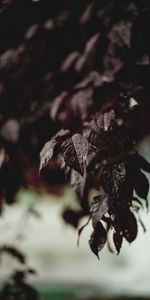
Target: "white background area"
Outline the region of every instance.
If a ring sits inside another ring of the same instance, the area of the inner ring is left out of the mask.
[[[142,218],[147,229],[145,234],[140,227],[137,239],[130,245],[126,242],[124,242],[119,256],[110,253],[106,247],[100,252],[100,262],[96,257],[89,249],[88,242],[92,229],[90,224],[84,230],[80,240],[80,247],[77,249],[77,231],[73,228],[65,223],[61,217],[62,207],[62,202],[55,199],[49,200],[46,198],[40,201],[35,202],[35,209],[40,212],[41,216],[39,219],[31,215],[28,220],[24,221],[24,215],[26,208],[25,202],[15,204],[11,206],[6,206],[3,214],[0,220],[0,245],[13,245],[24,252],[27,257],[27,264],[36,269],[37,275],[30,278],[34,283],[49,284],[55,284],[59,283],[67,285],[72,284],[77,284],[102,289],[107,294],[121,294],[150,295],[150,213],[142,212]],[[11,258],[9,255],[4,254],[1,258],[0,271],[0,280],[1,282],[8,278],[12,271],[19,266],[16,260]],[[20,233],[25,235],[24,239],[17,239]],[[83,219],[82,225],[85,221]]]

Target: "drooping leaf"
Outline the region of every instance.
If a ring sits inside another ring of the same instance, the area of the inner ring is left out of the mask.
[[[74,134],[72,137],[67,139],[62,143],[61,148],[62,154],[66,165],[73,169],[82,175],[84,174],[85,167],[86,165],[86,161],[88,150],[88,143],[86,139],[80,134]]]
[[[93,227],[97,226],[96,225],[102,218],[107,212],[109,207],[111,204],[111,200],[108,194],[102,194],[104,195],[99,195],[94,197],[93,200],[93,201],[90,208],[90,212],[92,220]]]
[[[124,225],[124,230],[123,234],[126,239],[129,243],[133,242],[137,236],[138,229],[137,226],[137,222],[135,217],[133,213],[131,211],[130,213],[126,215],[126,219],[123,225]]]
[[[134,171],[133,178],[132,177],[133,185],[133,186],[138,196],[142,198],[147,199],[147,197],[149,189],[149,183],[147,177],[140,171],[141,170],[136,168]]]
[[[90,247],[92,251],[98,258],[99,260],[99,252],[101,251],[105,244],[107,239],[107,235],[106,231],[101,222],[98,222],[95,227],[91,235],[89,242]]]
[[[51,140],[45,144],[45,145],[40,154],[40,166],[39,170],[40,170],[45,167],[52,158],[54,153],[54,149],[57,144],[57,143],[56,139],[53,139]]]
[[[147,172],[150,172],[150,164],[147,160],[143,159],[145,158],[143,157],[137,153],[134,155],[135,163],[138,164],[139,168]]]
[[[62,142],[64,137],[68,135],[69,135],[69,130],[66,130],[62,129],[48,142],[47,142],[43,148],[40,153],[40,166],[39,170],[43,169],[49,162],[53,157],[55,149],[56,146]]]
[[[121,245],[122,247],[123,237],[120,232],[118,233],[119,232],[114,232],[113,237],[114,244],[117,251],[117,255],[118,254],[120,253]]]
[[[84,176],[82,176],[76,171],[72,169],[71,171],[70,180],[70,184],[72,185],[80,199],[83,199],[86,193],[87,187],[88,189],[86,182],[86,173],[84,173]]]
[[[126,173],[125,164],[122,162],[118,164],[108,165],[106,165],[103,169],[101,177],[102,185],[106,193],[113,196],[119,196],[120,193],[123,185],[125,181]]]
[[[83,175],[82,177],[76,170],[71,169],[70,176],[70,183],[73,187],[76,193],[77,193],[78,199],[82,209],[86,212],[89,212],[89,208],[88,197],[91,186],[91,185],[88,179],[86,169]]]

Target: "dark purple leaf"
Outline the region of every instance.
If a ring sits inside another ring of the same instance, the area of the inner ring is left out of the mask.
[[[112,110],[109,112],[104,113],[104,130],[107,131],[113,128],[112,127],[112,126],[114,122],[115,118],[115,114],[114,110]]]
[[[40,166],[39,170],[43,169],[44,167],[48,165],[49,161],[53,158],[54,152],[56,145],[60,144],[63,140],[64,137],[68,135],[69,135],[69,130],[66,130],[62,129],[48,142],[47,142],[40,153]]]
[[[123,237],[120,233],[114,232],[113,237],[114,244],[118,254],[120,253],[120,250],[122,245]]]
[[[112,125],[114,120],[115,115],[113,110],[109,112],[102,114],[103,113],[98,113],[94,115],[92,120],[88,123],[87,121],[85,124],[85,128],[83,131],[84,136],[87,138],[90,143],[99,148],[104,147],[103,142],[103,134],[107,134],[108,131],[112,129]]]
[[[88,143],[86,139],[80,134],[75,134],[70,138],[66,139],[62,144],[61,148],[63,157],[66,164],[68,166],[76,171],[82,175],[84,174],[86,164],[86,160],[88,151]]]
[[[119,196],[120,193],[123,185],[125,181],[126,173],[125,165],[123,162],[119,164],[107,165],[105,166],[102,172],[101,178],[103,189],[104,187],[105,192],[113,196]]]
[[[137,221],[133,213],[131,211],[130,213],[126,215],[126,219],[124,225],[123,223],[124,227],[124,230],[123,235],[129,243],[133,242],[137,236],[138,229],[137,228]]]
[[[71,171],[70,180],[70,184],[72,185],[80,199],[82,200],[84,197],[88,188],[86,182],[86,173],[84,173],[84,176],[82,176],[76,171],[72,169]]]
[[[88,141],[93,145],[98,148],[100,148],[102,143],[100,134],[93,129],[89,128],[87,128],[83,130],[83,134]]]
[[[149,183],[147,178],[146,177],[140,170],[136,169],[134,171],[134,177],[132,178],[133,186],[138,196],[142,198],[146,199],[148,194],[149,188]]]
[[[96,225],[102,218],[107,212],[109,207],[111,204],[111,200],[108,195],[109,194],[102,194],[104,195],[99,195],[94,197],[90,208],[90,213],[92,220],[93,227],[97,226]]]
[[[62,214],[63,218],[64,219],[66,223],[70,224],[75,228],[77,228],[80,220],[84,215],[84,212],[80,210],[79,211],[75,211],[75,210],[69,208],[65,208],[65,209]]]
[[[111,111],[104,113],[99,112],[95,114],[92,118],[90,122],[86,122],[85,125],[89,128],[90,128],[95,131],[101,134],[110,130],[112,130],[112,126],[114,122],[115,117],[115,113],[114,110],[111,110]]]
[[[82,176],[76,171],[72,169],[70,175],[70,183],[73,187],[77,194],[79,202],[82,208],[85,212],[89,212],[89,204],[88,200],[89,192],[91,188],[91,185],[87,176],[87,172],[85,171],[83,176]]]
[[[139,168],[147,172],[150,172],[150,163],[144,159],[141,155],[137,154],[135,156],[135,163],[138,164]]]
[[[107,235],[106,231],[101,222],[98,222],[95,227],[91,235],[89,242],[90,247],[92,251],[98,258],[99,260],[99,252],[101,251],[105,244],[107,239]]]

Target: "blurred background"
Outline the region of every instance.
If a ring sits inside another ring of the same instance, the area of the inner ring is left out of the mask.
[[[137,112],[134,128],[137,134],[139,152],[150,162],[150,30],[150,0],[100,0],[78,0],[74,1],[60,0],[1,0],[0,5],[0,212],[0,287],[3,292],[0,299],[89,299],[150,299],[150,229],[149,212],[142,211],[141,215],[145,228],[139,227],[138,238],[130,245],[124,241],[120,255],[111,254],[106,246],[100,254],[100,262],[90,251],[88,241],[91,231],[91,224],[87,226],[82,234],[79,247],[77,247],[77,229],[86,222],[87,218],[68,220],[68,209],[78,209],[79,205],[75,193],[66,181],[57,161],[53,160],[39,177],[39,153],[46,142],[61,128],[68,128],[74,132],[80,128],[89,115],[100,109],[113,107],[123,94],[137,101],[142,109],[142,113]]]

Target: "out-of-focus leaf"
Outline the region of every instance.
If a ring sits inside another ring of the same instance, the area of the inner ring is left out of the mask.
[[[66,223],[68,223],[74,227],[75,228],[77,228],[80,220],[84,215],[84,212],[81,210],[74,210],[68,207],[68,208],[66,207],[62,214],[63,218],[64,219]]]
[[[12,256],[18,260],[21,264],[25,264],[26,260],[24,255],[19,250],[14,247],[10,246],[4,246],[0,247],[0,254],[5,253],[6,253]]]
[[[26,273],[27,272],[18,270],[19,271],[15,271],[15,272],[4,286],[0,294],[1,300],[12,300],[10,299],[20,300],[24,299],[25,300],[31,300],[29,299],[35,300],[39,300],[39,296],[35,289],[25,282],[26,280]]]
[[[4,148],[1,148],[0,146],[0,170],[1,168],[1,167],[3,164],[5,160],[5,156],[6,156]]]

